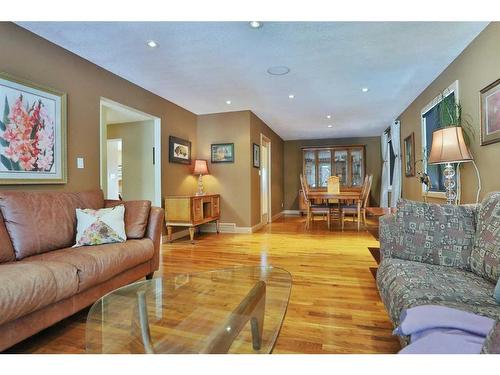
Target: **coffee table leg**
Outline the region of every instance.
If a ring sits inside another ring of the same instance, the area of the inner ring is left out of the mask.
[[[358,216],[357,225],[357,230],[360,231],[360,227],[361,213],[361,202],[359,199],[357,202],[357,218]]]
[[[144,348],[146,354],[155,354],[154,348],[151,341],[150,329],[149,325],[147,308],[146,304],[145,293],[144,291],[137,292],[138,306],[139,319],[141,335]]]

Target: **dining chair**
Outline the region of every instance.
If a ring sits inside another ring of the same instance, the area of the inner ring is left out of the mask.
[[[363,224],[366,229],[366,208],[368,205],[373,178],[373,175],[366,176],[362,187],[361,196],[361,204],[360,215],[362,215]],[[342,232],[344,229],[345,215],[353,216],[353,221],[355,217],[359,220],[358,215],[357,205],[356,204],[350,205],[341,206],[341,214]]]
[[[318,204],[312,203],[308,197],[309,189],[307,182],[302,174],[299,175],[300,180],[304,203],[306,207],[306,229],[310,228],[313,222],[313,217],[316,213],[316,215],[327,215],[327,220],[329,230],[330,228],[330,220],[331,208],[329,204],[325,203]]]
[[[330,207],[330,214],[332,219],[342,220],[341,219],[340,201],[337,199],[328,199],[328,203]],[[337,176],[330,176],[327,181],[327,192],[332,194],[336,194],[340,193],[340,178]]]

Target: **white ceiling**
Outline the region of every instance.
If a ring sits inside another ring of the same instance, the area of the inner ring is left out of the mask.
[[[286,140],[378,135],[432,82],[488,24],[483,22],[265,22],[261,29],[253,29],[245,22],[19,22],[21,26],[140,86],[153,92],[197,114],[201,114],[250,109]],[[292,70],[286,76],[271,76],[266,71],[270,66],[286,65]],[[151,49],[146,44],[149,39],[159,43],[159,48]],[[370,88],[366,94],[360,90],[364,87]],[[296,96],[292,101],[288,97],[290,92]],[[333,115],[331,121],[326,118],[327,114]]]

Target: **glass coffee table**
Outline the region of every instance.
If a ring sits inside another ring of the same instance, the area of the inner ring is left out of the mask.
[[[168,276],[134,283],[118,289],[104,296],[93,305],[88,314],[86,328],[86,348],[88,353],[260,353],[271,353],[277,338],[286,313],[292,284],[291,276],[286,270],[269,266],[240,267],[197,273]]]

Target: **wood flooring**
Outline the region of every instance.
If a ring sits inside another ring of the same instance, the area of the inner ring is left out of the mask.
[[[379,296],[374,279],[369,268],[377,266],[367,247],[375,247],[379,244],[368,231],[356,232],[354,223],[346,222],[346,232],[340,232],[339,223],[334,222],[332,231],[327,231],[326,222],[316,218],[312,230],[304,230],[304,217],[288,216],[279,219],[253,234],[200,234],[196,236],[196,244],[192,245],[187,237],[163,246],[160,270],[155,276],[192,272],[244,265],[271,265],[284,268],[292,274],[293,284],[287,313],[273,353],[396,353],[400,347],[397,339],[391,334],[392,326]],[[85,323],[86,309],[8,350],[9,353],[85,353]]]

